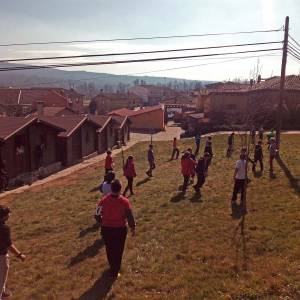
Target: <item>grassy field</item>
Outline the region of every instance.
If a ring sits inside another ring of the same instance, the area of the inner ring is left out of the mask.
[[[247,214],[243,219],[231,218],[230,201],[233,184],[233,168],[238,155],[237,150],[231,159],[224,158],[227,136],[215,136],[213,142],[215,154],[201,200],[190,187],[184,198],[178,191],[178,186],[182,183],[179,161],[168,161],[170,156],[170,142],[153,143],[157,161],[157,167],[151,180],[145,179],[147,143],[142,143],[127,151],[135,156],[138,176],[135,182],[136,196],[131,198],[137,220],[137,232],[134,238],[128,236],[123,263],[122,276],[115,282],[111,282],[107,275],[107,264],[104,246],[93,218],[95,204],[99,197],[98,192],[89,192],[99,183],[103,173],[103,163],[85,169],[68,177],[51,183],[46,187],[37,187],[14,198],[11,203],[13,213],[9,222],[15,243],[28,257],[24,264],[12,258],[8,284],[14,295],[13,300],[76,299],[81,300],[120,299],[300,299],[300,189],[299,185],[300,171],[300,135],[285,135],[283,140],[280,165],[275,161],[275,176],[270,178],[265,158],[266,170],[260,178],[250,174],[251,182],[248,189]],[[180,141],[181,150],[193,144],[193,140]],[[121,156],[116,158],[117,170],[121,170]]]

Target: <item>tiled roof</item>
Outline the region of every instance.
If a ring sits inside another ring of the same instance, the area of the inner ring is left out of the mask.
[[[255,84],[251,87],[250,86],[249,90],[255,90],[272,89],[279,90],[280,88],[280,77],[278,76],[274,77],[272,77],[270,78]],[[285,89],[288,90],[300,90],[300,76],[294,75],[287,75],[285,79]]]
[[[132,110],[125,108],[115,110],[110,112],[109,115],[130,116],[129,117],[138,115],[150,112],[157,110],[161,110],[163,109],[161,105],[157,105],[157,106],[144,107],[144,108],[137,110]]]
[[[72,116],[64,116],[44,117],[40,117],[40,119],[45,121],[51,124],[55,124],[60,127],[64,129],[65,131],[59,134],[60,137],[68,137],[72,135],[76,130],[78,128],[87,120],[87,116],[83,115],[76,115]]]
[[[31,124],[35,122],[41,122],[58,130],[59,131],[63,131],[63,128],[56,124],[48,123],[45,119],[45,121],[36,117],[24,117],[1,117],[0,120],[0,140],[5,140],[9,138],[24,128]]]
[[[128,117],[127,116],[123,116],[113,115],[111,116],[114,123],[116,123],[118,128],[122,128],[128,119]]]
[[[48,89],[24,89],[4,88],[0,88],[0,103],[5,104],[31,104],[35,106],[37,101],[43,101],[45,104],[45,106],[65,106],[69,103],[67,97],[58,93],[54,90]]]
[[[56,116],[60,115],[61,116],[64,112],[65,111],[67,115],[76,115],[76,112],[67,107],[57,107],[53,106],[47,107],[48,106],[44,107],[43,108],[43,116]],[[30,115],[37,116],[38,116],[38,112],[36,111]]]
[[[107,124],[108,124],[111,119],[111,116],[99,115],[89,115],[88,118],[92,121],[97,124],[101,127],[101,129],[105,128]]]
[[[243,90],[248,88],[249,86],[249,84],[245,84],[230,82],[216,82],[218,83],[209,84],[205,85],[207,86],[205,87],[211,91],[228,91]]]

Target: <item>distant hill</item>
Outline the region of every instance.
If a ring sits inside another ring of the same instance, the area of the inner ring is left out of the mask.
[[[81,71],[68,71],[56,69],[40,69],[38,70],[24,70],[16,71],[0,72],[0,87],[16,86],[17,87],[57,87],[70,88],[72,87],[79,92],[93,96],[98,93],[100,89],[107,91],[126,91],[127,89],[135,84],[142,84],[165,85],[171,88],[184,91],[205,85],[214,81],[198,81],[175,78],[148,76],[137,76],[117,75],[105,73],[101,73]],[[1,63],[0,68],[19,66],[23,66],[25,65],[15,64]]]

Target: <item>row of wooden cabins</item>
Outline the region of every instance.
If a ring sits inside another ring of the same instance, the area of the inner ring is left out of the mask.
[[[46,116],[16,117],[0,117],[0,161],[4,164],[8,174],[11,185],[30,182],[40,176],[44,177],[60,170],[61,168],[70,166],[90,157],[103,153],[108,150],[126,143],[130,138],[130,122],[128,117],[112,116],[86,115],[74,115],[70,116],[58,116],[50,117]]]

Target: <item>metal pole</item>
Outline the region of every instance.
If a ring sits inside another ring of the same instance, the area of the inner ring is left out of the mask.
[[[287,53],[288,41],[289,21],[289,17],[287,16],[285,20],[285,26],[284,37],[283,46],[282,61],[281,70],[280,89],[279,94],[278,115],[278,126],[276,132],[276,140],[278,149],[279,151],[280,145],[281,132],[282,124],[282,116],[283,100],[284,96],[285,76],[286,71]]]

